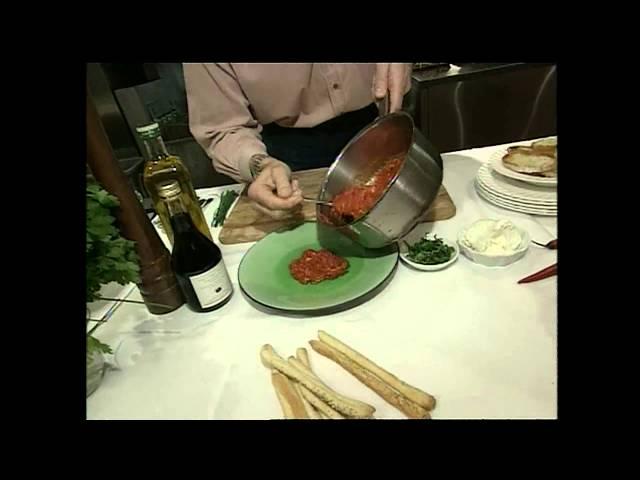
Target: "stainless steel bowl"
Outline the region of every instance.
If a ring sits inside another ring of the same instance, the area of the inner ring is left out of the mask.
[[[345,147],[331,166],[323,182],[319,198],[327,201],[346,188],[366,182],[386,161],[399,156],[405,157],[403,166],[373,207],[361,218],[342,226],[334,226],[328,221],[330,208],[325,205],[317,205],[317,218],[320,223],[334,228],[368,248],[378,248],[391,244],[411,231],[428,209],[436,197],[442,182],[442,159],[434,148],[414,126],[412,118],[403,111],[380,117],[357,134]]]

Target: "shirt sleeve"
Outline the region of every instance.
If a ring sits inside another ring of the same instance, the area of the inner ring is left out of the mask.
[[[250,111],[249,102],[244,94],[231,65],[227,63],[215,63],[184,64],[183,68],[187,98],[190,130],[195,139],[204,149],[212,160],[214,168],[219,172],[239,181],[251,182],[252,178],[249,168],[249,161],[252,156],[259,153],[266,153],[266,148],[260,137],[261,127]]]

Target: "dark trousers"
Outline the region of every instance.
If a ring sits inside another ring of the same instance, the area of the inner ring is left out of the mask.
[[[293,128],[283,127],[274,123],[263,125],[262,138],[269,155],[288,164],[292,171],[325,167],[329,166],[348,142],[363,128],[374,120],[378,115],[378,108],[373,103],[360,110],[346,113],[314,127],[308,128]]]

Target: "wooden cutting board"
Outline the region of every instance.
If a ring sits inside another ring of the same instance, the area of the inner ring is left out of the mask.
[[[269,233],[285,227],[289,227],[303,222],[315,220],[316,206],[310,202],[304,202],[301,208],[294,212],[287,211],[271,213],[264,212],[252,201],[247,197],[246,188],[225,221],[219,237],[220,242],[224,244],[233,244],[258,241]],[[456,208],[446,189],[442,186],[433,204],[421,222],[431,222],[448,219],[454,216],[456,212]],[[304,195],[313,198],[317,198],[326,173],[327,168],[293,172],[292,177],[298,180],[301,189]]]

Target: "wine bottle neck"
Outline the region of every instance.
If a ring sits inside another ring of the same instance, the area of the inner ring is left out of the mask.
[[[188,232],[193,226],[191,218],[186,209],[180,196],[176,196],[165,200],[172,227],[174,233]]]
[[[177,215],[181,213],[186,213],[187,211],[182,200],[181,196],[174,196],[176,197],[169,198],[165,200],[169,216],[172,217]]]
[[[170,156],[163,141],[162,137],[159,136],[151,139],[144,139],[144,144],[146,151],[147,159],[152,161],[156,160],[160,160],[166,158]]]
[[[192,221],[188,213],[183,212],[173,215],[172,215],[170,219],[174,236],[175,242],[181,234],[196,231],[196,228]]]

